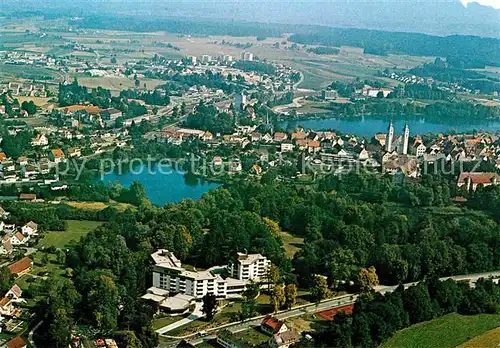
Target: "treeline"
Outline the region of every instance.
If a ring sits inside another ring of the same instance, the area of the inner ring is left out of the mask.
[[[422,84],[408,84],[404,86],[397,86],[393,91],[388,97],[396,97],[401,95],[406,98],[418,99],[431,100],[446,100],[451,96],[451,92],[444,91],[434,86],[430,86]]]
[[[255,72],[270,75],[274,75],[276,71],[276,69],[272,64],[258,61],[245,61],[239,60],[239,61],[234,62],[233,67],[247,72]]]
[[[330,46],[330,47],[351,46],[363,48],[366,53],[381,55],[386,55],[390,53],[401,54],[448,57],[455,61],[461,61],[464,66],[471,66],[483,68],[487,65],[498,66],[500,61],[500,54],[498,48],[500,43],[498,39],[456,35],[443,37],[416,33],[398,32],[390,32],[362,29],[323,28],[314,33],[296,34],[289,37],[289,41],[295,42],[300,44]]]
[[[314,53],[320,55],[335,55],[340,53],[340,49],[338,48],[333,47],[329,47],[319,46],[321,47],[316,47],[307,49],[307,52]]]
[[[170,104],[170,99],[169,95],[165,93],[163,96],[159,90],[155,90],[151,92],[142,92],[135,90],[128,89],[130,90],[122,90],[120,93],[120,97],[122,98],[143,100],[146,104],[153,105],[166,106]]]
[[[1,206],[10,213],[9,222],[14,223],[20,227],[30,221],[37,222],[40,231],[65,231],[67,227],[66,220],[83,220],[106,221],[112,216],[118,213],[117,208],[108,208],[101,210],[86,210],[75,208],[63,203],[55,205],[40,204],[12,201],[4,201]]]
[[[227,95],[242,89],[237,84],[233,83],[222,76],[221,74],[213,73],[208,69],[205,73],[199,74],[180,75],[179,73],[172,76],[156,72],[154,73],[149,71],[144,74],[148,77],[157,79],[168,80],[169,82],[167,87],[171,90],[187,89],[193,86],[204,86],[208,88],[223,90]],[[237,75],[236,81],[243,81]]]
[[[376,347],[388,339],[397,331],[412,325],[451,313],[457,312],[463,314],[498,313],[500,305],[500,285],[496,284],[490,279],[479,279],[472,289],[467,282],[456,282],[451,279],[440,281],[434,278],[424,282],[421,282],[406,289],[400,286],[394,292],[385,294],[375,293],[361,294],[355,304],[353,313],[351,317],[342,314],[336,315],[335,320],[327,325],[324,329],[310,333],[315,337],[314,345],[322,347]]]
[[[425,106],[420,106],[413,103],[405,103],[393,102],[383,99],[373,98],[371,99],[355,101],[354,103],[345,104],[331,103],[329,108],[338,114],[345,116],[354,116],[370,114],[375,115],[391,115],[391,117],[400,116],[409,117],[424,116],[426,120],[441,121],[451,123],[462,124],[465,122],[473,126],[475,122],[483,122],[489,120],[498,119],[500,116],[500,108],[496,107],[491,107],[466,101],[446,101],[429,104]]]
[[[285,93],[280,96],[275,95],[272,99],[267,101],[266,105],[271,108],[276,106],[283,105],[291,104],[293,101],[294,96],[293,92],[290,91]]]

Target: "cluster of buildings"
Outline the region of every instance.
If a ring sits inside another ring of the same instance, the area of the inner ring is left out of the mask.
[[[207,294],[213,294],[219,299],[235,299],[240,298],[250,282],[259,282],[263,281],[271,262],[265,257],[260,254],[253,254],[239,253],[232,264],[224,266],[214,266],[207,270],[188,269],[183,267],[179,259],[170,251],[161,249],[151,255],[154,263],[152,286],[142,298],[157,303],[160,309],[171,312],[184,312],[195,301],[199,301]]]
[[[14,248],[24,246],[27,244],[30,239],[38,235],[38,226],[35,222],[31,221],[19,228],[14,224],[5,223],[3,219],[0,222],[0,231],[3,235],[1,239],[0,251],[0,255],[7,255],[11,254],[14,250]],[[8,214],[0,206],[0,213],[2,210],[5,217]]]
[[[40,83],[30,84],[32,83],[10,82],[6,83],[0,84],[0,94],[5,93],[8,91],[11,91],[13,96],[23,96],[42,97],[46,97],[47,91],[45,85]]]

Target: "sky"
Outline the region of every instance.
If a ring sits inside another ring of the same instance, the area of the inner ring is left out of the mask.
[[[469,3],[478,3],[484,6],[487,6],[492,7],[496,9],[500,9],[500,0],[461,0],[462,3],[466,8]]]
[[[437,35],[451,35],[455,34],[500,37],[500,0],[0,0],[0,3],[19,9],[23,7],[38,10],[42,8],[57,8],[74,11],[75,15],[83,16],[93,14],[143,15],[151,18],[168,17],[179,17],[241,20],[251,22],[298,24],[313,24],[337,27],[362,28],[395,31],[418,32]]]

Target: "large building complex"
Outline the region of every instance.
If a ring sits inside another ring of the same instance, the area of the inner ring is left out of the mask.
[[[181,263],[171,251],[161,249],[151,255],[154,261],[153,272],[153,288],[163,289],[169,292],[169,294],[180,294],[191,296],[195,299],[200,299],[208,293],[214,294],[219,298],[237,298],[241,296],[247,285],[251,281],[259,281],[263,279],[271,262],[265,257],[259,254],[248,254],[238,253],[235,261],[229,266],[216,266],[204,271],[188,270],[183,268]],[[228,277],[223,276],[228,273]]]

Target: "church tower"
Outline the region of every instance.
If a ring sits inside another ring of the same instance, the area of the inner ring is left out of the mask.
[[[408,151],[409,138],[410,134],[409,128],[407,123],[406,122],[404,129],[403,145],[403,149],[402,154],[407,155]]]
[[[392,146],[394,135],[394,129],[393,125],[392,120],[391,120],[386,137],[386,150],[387,152],[391,152],[392,150]]]

